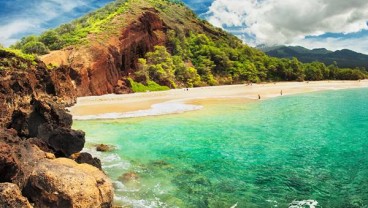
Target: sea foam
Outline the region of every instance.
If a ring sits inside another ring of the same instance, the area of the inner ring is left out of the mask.
[[[121,113],[109,113],[93,115],[79,116],[73,116],[74,121],[75,120],[92,120],[113,119],[130,118],[139,117],[154,116],[172,114],[183,113],[185,112],[199,110],[203,108],[203,107],[204,106],[187,104],[179,102],[164,102],[166,103],[161,103],[152,105],[150,109],[127,112]]]

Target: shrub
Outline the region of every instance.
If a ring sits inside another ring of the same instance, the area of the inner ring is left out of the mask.
[[[45,45],[44,43],[36,41],[33,41],[29,42],[22,47],[22,51],[25,53],[30,54],[34,54],[41,55],[46,54],[48,53],[48,49]]]

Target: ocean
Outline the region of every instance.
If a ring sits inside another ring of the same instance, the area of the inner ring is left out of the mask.
[[[242,208],[263,207],[287,207],[295,200],[316,200],[320,207],[342,208],[368,207],[368,89],[326,91],[279,97],[255,102],[234,102],[230,99],[208,105],[191,112],[154,116],[105,120],[75,121],[73,127],[86,131],[87,142],[85,150],[102,159],[104,170],[114,182],[116,204],[126,207],[237,207]],[[115,151],[103,153],[95,151],[95,145],[100,143],[114,145]]]

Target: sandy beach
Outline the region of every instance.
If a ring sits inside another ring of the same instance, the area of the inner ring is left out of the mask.
[[[336,90],[368,87],[368,80],[362,80],[360,81],[327,81],[305,82],[285,82],[245,85],[239,85],[219,86],[183,89],[175,89],[167,91],[138,93],[132,94],[116,95],[112,94],[100,96],[82,97],[77,99],[77,104],[69,109],[74,119],[80,120],[118,118],[156,115],[165,114],[176,113],[194,110],[198,110],[210,103],[220,101],[225,102],[230,99],[241,99],[247,102],[263,100],[279,96],[285,96],[294,94],[328,90]]]

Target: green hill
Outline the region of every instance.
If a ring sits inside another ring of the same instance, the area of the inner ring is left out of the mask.
[[[200,19],[180,1],[160,0],[117,0],[101,9],[54,29],[45,32],[39,36],[30,36],[24,38],[13,46],[26,53],[47,54],[40,58],[46,63],[53,66],[68,65],[78,72],[72,75],[80,96],[130,92],[135,89],[153,90],[166,88],[161,86],[167,86],[171,88],[240,83],[251,82],[290,80],[351,79],[361,79],[366,77],[366,71],[347,69],[339,69],[336,65],[327,66],[319,63],[303,64],[296,59],[283,59],[270,57],[259,50],[248,46],[234,36]]]
[[[270,56],[274,57],[283,58],[291,58],[295,57],[302,62],[307,63],[318,61],[328,65],[336,63],[338,67],[357,68],[355,67],[364,68],[368,69],[368,55],[363,54],[352,51],[346,49],[334,51],[330,51],[324,48],[314,49],[310,50],[299,46],[275,46],[277,47],[263,48],[259,48],[263,51]]]

